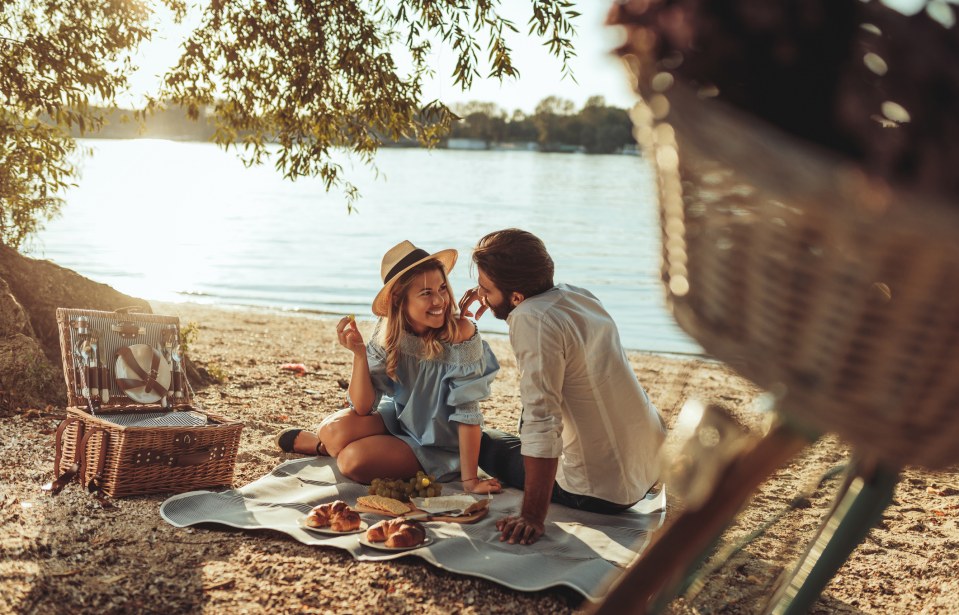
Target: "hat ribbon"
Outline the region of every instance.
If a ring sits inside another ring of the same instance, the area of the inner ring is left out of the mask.
[[[122,347],[117,352],[124,360],[126,364],[140,379],[116,379],[117,384],[124,390],[130,389],[142,386],[145,392],[152,392],[162,397],[167,394],[167,390],[160,385],[156,380],[160,361],[160,358],[155,351],[152,355],[152,362],[149,375],[142,369],[129,347]]]
[[[419,248],[416,248],[410,252],[391,268],[384,278],[383,283],[386,284],[390,282],[398,273],[416,262],[430,257],[430,254],[424,250]]]

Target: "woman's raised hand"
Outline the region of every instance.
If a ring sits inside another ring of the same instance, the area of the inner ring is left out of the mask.
[[[470,317],[478,320],[482,314],[484,314],[488,308],[487,304],[483,300],[479,295],[479,288],[475,287],[466,291],[458,304],[461,316],[466,317]],[[475,316],[469,309],[472,304],[478,302],[480,305],[475,314]]]
[[[366,353],[365,344],[362,335],[359,331],[354,316],[346,316],[337,323],[336,329],[339,344],[356,354]]]

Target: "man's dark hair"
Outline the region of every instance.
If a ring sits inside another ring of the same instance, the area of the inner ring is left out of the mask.
[[[507,295],[516,291],[527,298],[543,293],[553,287],[554,264],[543,242],[533,234],[519,229],[511,228],[490,233],[480,239],[472,255],[472,260],[490,279],[500,291]]]

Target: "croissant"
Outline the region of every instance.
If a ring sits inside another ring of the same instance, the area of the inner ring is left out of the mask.
[[[416,521],[397,518],[381,521],[370,527],[366,533],[366,539],[371,542],[385,542],[386,546],[395,548],[404,547],[412,547],[423,543],[426,538],[425,529],[422,524]]]
[[[305,522],[310,527],[317,527],[315,528],[330,526],[333,520],[336,515],[342,515],[345,511],[353,512],[345,502],[338,500],[331,503],[321,504],[313,508],[307,516]],[[359,525],[359,519],[357,514],[357,520],[355,530]]]
[[[331,508],[330,509],[331,514],[341,513],[345,511],[349,511],[353,510],[342,500],[337,500],[327,505]]]
[[[385,525],[394,520],[384,520],[374,524],[368,528],[365,534],[366,539],[371,542],[383,542],[386,540]]]
[[[328,507],[317,507],[310,511],[305,520],[305,524],[310,527],[318,528],[328,526],[330,523]]]
[[[353,531],[359,529],[361,522],[359,514],[348,508],[340,512],[333,512],[330,517],[330,526],[332,531],[342,532]]]

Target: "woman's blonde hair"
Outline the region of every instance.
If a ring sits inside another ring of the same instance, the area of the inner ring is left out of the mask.
[[[424,344],[424,359],[434,359],[442,353],[442,342],[450,343],[458,337],[457,319],[453,317],[454,297],[445,269],[440,261],[432,259],[420,264],[403,274],[396,283],[386,316],[382,318],[380,329],[380,342],[386,352],[386,371],[390,378],[397,380],[396,367],[398,363],[400,339],[403,332],[413,333],[412,327],[407,315],[406,308],[408,291],[418,277],[427,271],[440,270],[448,295],[445,324],[437,329],[429,329],[421,338]]]

